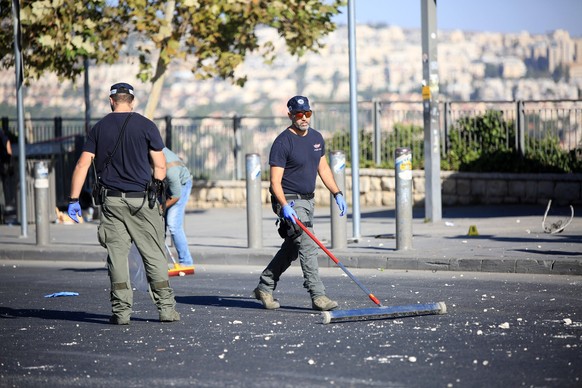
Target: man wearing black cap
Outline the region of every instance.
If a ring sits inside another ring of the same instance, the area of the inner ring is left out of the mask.
[[[132,243],[136,245],[142,257],[152,297],[158,309],[160,322],[178,321],[181,317],[175,309],[174,290],[169,286],[168,267],[164,249],[164,228],[163,215],[156,203],[148,201],[148,188],[159,186],[166,175],[166,161],[162,151],[164,144],[158,129],[152,121],[139,114],[133,112],[134,88],[126,83],[118,83],[111,86],[109,99],[112,111],[94,126],[89,133],[81,155],[73,172],[69,202],[68,214],[77,223],[81,210],[78,199],[92,161],[99,181],[103,187],[101,198],[102,212],[98,233],[99,242],[108,250],[108,271],[111,282],[110,296],[112,307],[111,324],[128,325],[132,311],[133,295],[129,277],[128,256]]]
[[[296,225],[295,217],[300,219],[303,224],[312,231],[313,226],[314,196],[317,175],[334,196],[342,217],[345,213],[347,206],[342,194],[336,183],[326,158],[324,141],[322,135],[310,126],[311,110],[308,98],[303,96],[294,96],[287,103],[291,125],[276,138],[272,146],[269,159],[270,169],[270,189],[272,196],[273,208],[283,226],[279,231],[284,240],[283,244],[261,275],[258,286],[254,291],[254,296],[261,301],[266,309],[275,309],[280,307],[279,302],[274,299],[272,295],[283,272],[290,266],[293,261],[299,258],[304,280],[303,284],[310,294],[313,309],[323,311],[333,310],[338,307],[338,303],[328,298],[325,293],[325,289],[319,275],[316,243]]]

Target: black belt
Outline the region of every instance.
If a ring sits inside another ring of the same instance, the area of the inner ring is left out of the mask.
[[[287,200],[300,199],[306,200],[310,200],[314,198],[314,193],[304,194],[299,194],[295,193],[291,194],[285,193],[284,195]]]
[[[124,192],[113,190],[111,190],[107,189],[105,195],[109,197],[115,197],[136,198],[144,198],[145,196],[145,192]]]

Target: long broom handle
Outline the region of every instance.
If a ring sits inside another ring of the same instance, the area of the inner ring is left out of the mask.
[[[177,263],[167,243],[165,243],[165,247],[174,265],[178,264]]]
[[[313,233],[311,233],[299,219],[295,217],[296,222],[305,233],[328,255],[332,261],[338,265],[368,296],[376,305],[382,307],[381,302],[372,294],[370,290],[361,283],[333,254],[333,253],[326,248],[316,237]]]

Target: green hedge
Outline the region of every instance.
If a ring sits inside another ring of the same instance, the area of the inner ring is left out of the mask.
[[[500,111],[488,111],[480,116],[460,118],[451,128],[447,141],[447,153],[441,156],[441,171],[534,173],[540,172],[557,173],[582,172],[582,152],[580,148],[568,152],[561,148],[557,137],[547,135],[543,139],[525,135],[526,150],[525,155],[521,155],[515,147],[515,123],[511,120],[505,121]],[[399,147],[411,147],[413,157],[413,169],[422,169],[424,165],[424,132],[421,126],[399,124],[394,125],[394,130],[382,139],[382,164],[378,166],[374,164],[374,149],[373,134],[360,132],[359,144],[360,152],[360,167],[394,168],[394,151]],[[350,134],[346,132],[334,134],[328,149],[343,150],[350,159]]]

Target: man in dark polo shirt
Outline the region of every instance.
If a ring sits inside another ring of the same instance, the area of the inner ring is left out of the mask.
[[[165,244],[163,215],[157,204],[148,204],[147,189],[150,182],[159,183],[166,177],[166,161],[162,151],[164,144],[158,129],[152,121],[133,111],[134,88],[126,83],[117,83],[111,87],[109,96],[112,112],[99,121],[90,131],[72,176],[68,213],[75,222],[82,215],[78,199],[93,159],[99,181],[104,186],[101,222],[98,229],[99,242],[108,250],[108,271],[111,282],[111,297],[112,309],[111,324],[128,325],[132,311],[133,297],[128,268],[128,255],[133,241],[141,254],[153,299],[158,309],[160,322],[178,321],[180,317],[175,308],[174,290],[169,286],[168,267],[164,249]]]
[[[258,286],[254,291],[254,296],[263,303],[265,309],[275,309],[281,306],[275,299],[272,295],[282,274],[286,271],[293,261],[299,258],[304,280],[304,286],[310,294],[313,309],[323,311],[334,310],[339,304],[326,296],[324,286],[319,275],[316,243],[296,225],[295,218],[299,218],[312,232],[315,205],[314,196],[316,180],[318,174],[324,185],[333,194],[341,215],[345,214],[347,206],[342,194],[336,183],[326,158],[324,139],[319,132],[310,127],[310,120],[312,113],[307,97],[295,96],[288,101],[287,106],[289,111],[288,116],[292,123],[276,138],[271,148],[269,157],[270,173],[270,190],[272,195],[273,209],[278,215],[281,222],[286,223],[288,233],[284,235],[280,232],[285,239],[279,250],[261,274]]]

